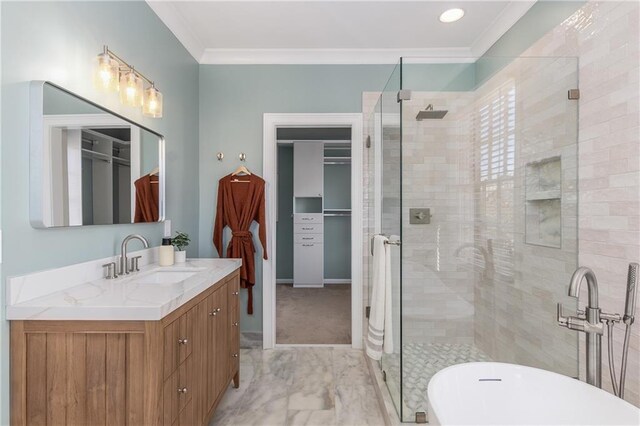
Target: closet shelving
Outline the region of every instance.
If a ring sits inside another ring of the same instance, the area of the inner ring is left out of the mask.
[[[321,287],[328,282],[348,282],[350,278],[341,262],[350,251],[351,201],[351,156],[350,143],[330,141],[303,141],[294,143],[294,198],[293,202],[294,224],[294,287]],[[337,267],[330,266],[337,262],[343,266]]]

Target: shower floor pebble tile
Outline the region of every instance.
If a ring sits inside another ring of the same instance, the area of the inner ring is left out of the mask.
[[[385,424],[367,367],[363,351],[346,348],[287,348],[265,351],[258,349],[242,349],[240,356],[240,387],[236,389],[230,386],[223,397],[210,424],[214,426],[272,425],[293,426],[303,425],[316,426],[381,426]]]

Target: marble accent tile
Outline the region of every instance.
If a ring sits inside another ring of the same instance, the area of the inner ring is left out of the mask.
[[[264,351],[258,350],[254,350],[250,353],[255,363],[255,372],[256,376],[265,377],[272,377],[283,381],[289,385],[293,384],[294,372],[292,366],[296,365],[297,352],[293,350],[268,350]]]
[[[253,349],[241,349],[240,367],[240,389],[229,388],[222,398],[211,425],[352,425],[385,424],[379,410],[377,397],[371,380],[366,377],[368,366],[363,361],[364,353],[359,350],[331,348],[291,348],[265,351]],[[342,403],[337,402],[337,393],[341,385],[337,385],[334,376],[335,370],[353,379],[362,385],[348,385],[342,392]]]
[[[273,377],[262,376],[259,380],[254,380],[250,385],[240,403],[236,415],[232,418],[228,424],[235,425],[281,425],[285,424],[287,416],[288,388],[286,381]]]
[[[349,349],[334,349],[332,356],[333,360],[335,383],[339,385],[363,386],[367,386],[373,383],[366,364],[365,356],[363,352]]]
[[[375,398],[375,391],[371,385],[367,387],[360,386],[336,385],[336,415],[337,423],[341,425],[356,425],[379,426],[384,426],[385,424],[378,402]]]
[[[332,426],[337,425],[335,410],[289,410],[287,418],[287,425],[296,426]]]
[[[229,385],[224,397],[219,404],[212,419],[212,424],[228,424],[229,421],[236,416],[241,402],[254,378],[254,368],[253,364],[245,362],[240,362],[240,384],[238,388],[234,388],[232,384]]]
[[[334,408],[334,386],[332,374],[328,373],[310,374],[306,377],[297,379],[294,383],[290,390],[288,406],[288,410],[326,410]]]

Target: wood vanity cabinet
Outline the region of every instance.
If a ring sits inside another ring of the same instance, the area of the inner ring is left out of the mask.
[[[11,424],[28,426],[60,424],[79,425],[207,425],[231,380],[237,388],[239,381],[239,274],[237,270],[159,321],[11,321]]]

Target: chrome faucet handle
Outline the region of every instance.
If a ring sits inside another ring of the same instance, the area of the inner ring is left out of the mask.
[[[557,319],[558,325],[565,327],[568,327],[568,317],[564,316],[564,309],[562,303],[558,302],[557,305]]]
[[[614,322],[615,323],[621,322],[623,318],[622,317],[621,315],[616,313],[612,314],[601,312],[600,315],[601,320]]]
[[[565,327],[571,330],[584,332],[588,333],[603,334],[604,330],[604,325],[600,322],[593,324],[586,320],[584,311],[578,311],[576,316],[564,316],[564,308],[561,303],[557,303],[557,321],[559,326]]]
[[[139,259],[143,256],[136,256],[132,258],[131,257],[131,262],[130,271],[133,272],[135,271],[136,272],[140,270],[139,267]]]
[[[105,279],[114,279],[118,277],[117,273],[116,272],[116,262],[110,262],[101,266],[104,268],[107,268]]]

